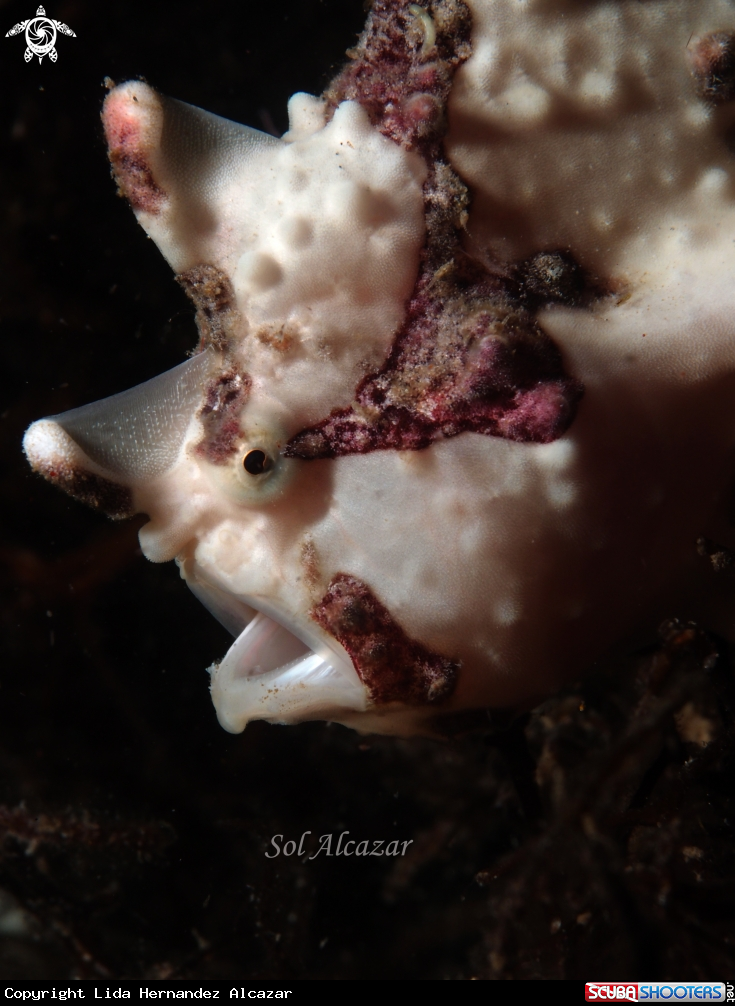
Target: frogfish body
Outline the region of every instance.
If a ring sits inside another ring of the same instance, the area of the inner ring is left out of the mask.
[[[190,360],[137,388],[31,425],[23,443],[32,468],[63,489],[115,518],[147,513],[139,540],[148,559],[176,560],[188,587],[236,637],[225,657],[211,668],[211,694],[222,726],[237,733],[253,718],[288,723],[320,718],[386,734],[436,733],[460,713],[528,705],[670,615],[698,618],[719,632],[732,633],[733,596],[700,553],[702,538],[729,544],[735,452],[735,7],[724,0],[606,0],[424,0],[377,0],[351,60],[321,98],[297,93],[289,103],[290,129],[280,140],[160,95],[141,81],[113,87],[104,102],[103,121],[116,183],[196,306],[200,341]]]

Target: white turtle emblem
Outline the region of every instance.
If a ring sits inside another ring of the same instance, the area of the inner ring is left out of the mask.
[[[56,62],[58,55],[55,46],[57,31],[76,38],[75,33],[64,23],[47,17],[43,6],[39,6],[34,18],[18,23],[6,33],[6,37],[16,35],[24,31],[27,45],[24,55],[25,61],[29,62],[35,54],[42,61],[44,55],[48,55],[52,62]]]

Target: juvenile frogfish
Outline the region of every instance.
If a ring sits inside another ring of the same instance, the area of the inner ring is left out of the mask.
[[[154,562],[175,559],[189,588],[236,637],[225,657],[210,668],[212,697],[221,725],[236,733],[254,718],[289,724],[319,718],[385,734],[434,733],[469,711],[527,706],[675,614],[732,635],[733,593],[698,552],[697,541],[731,542],[735,451],[735,5],[724,0],[421,0],[377,0],[350,60],[321,98],[297,93],[289,102],[290,129],[280,140],[171,99],[136,80],[112,88],[104,101],[103,122],[117,186],[195,304],[200,340],[190,359],[139,387],[31,425],[23,443],[32,468],[67,492],[116,518],[144,512],[141,549]]]

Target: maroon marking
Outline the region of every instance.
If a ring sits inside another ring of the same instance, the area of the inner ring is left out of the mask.
[[[198,350],[203,350],[210,346],[218,350],[226,349],[233,323],[237,317],[235,292],[230,279],[222,270],[215,266],[207,264],[200,264],[178,274],[176,279],[196,306],[196,321],[200,335]]]
[[[468,189],[446,161],[441,146],[445,104],[453,72],[469,56],[470,15],[462,0],[433,0],[424,6],[436,25],[438,42],[425,63],[421,55],[422,31],[406,0],[378,0],[351,61],[325,95],[329,108],[347,98],[360,102],[378,129],[398,143],[419,148],[429,168],[423,191],[427,238],[420,257],[419,275],[404,323],[382,368],[364,378],[356,389],[354,406],[340,409],[292,437],[284,453],[305,459],[327,458],[382,449],[422,450],[438,439],[470,431],[525,442],[548,442],[562,435],[573,420],[583,389],[565,370],[559,351],[533,320],[532,312],[545,303],[586,304],[607,291],[589,276],[568,252],[551,250],[491,275],[481,263],[472,261],[462,246],[469,205]]]
[[[119,193],[128,199],[133,209],[154,215],[158,214],[165,200],[165,193],[154,181],[152,171],[142,153],[131,153],[124,151],[110,150],[109,156]]]
[[[690,58],[693,72],[696,79],[700,96],[712,104],[720,104],[735,99],[735,35],[726,31],[715,31],[697,40],[690,50]]]
[[[198,453],[213,464],[225,464],[237,448],[237,442],[242,435],[240,424],[240,415],[249,395],[251,381],[250,376],[233,368],[211,381],[207,388],[205,403],[199,414],[205,430],[205,435],[196,448]]]
[[[127,487],[113,482],[101,476],[70,465],[62,460],[56,459],[33,465],[34,469],[46,479],[78,501],[103,512],[113,519],[123,519],[131,516],[135,513],[131,490]]]
[[[432,279],[423,277],[408,309],[408,318],[385,364],[378,372],[363,379],[356,391],[356,406],[335,410],[325,419],[294,436],[286,447],[286,455],[306,459],[334,457],[383,449],[418,450],[425,448],[439,438],[474,432],[525,442],[547,443],[561,436],[572,422],[583,387],[565,373],[559,350],[525,311],[513,309],[487,281],[479,280],[464,290],[455,276],[450,287],[432,288]]]
[[[140,119],[134,106],[138,99],[133,96],[132,103],[118,90],[112,90],[103,104],[102,118],[108,145],[108,152],[119,193],[129,200],[133,209],[143,211],[154,215],[159,213],[166,198],[165,193],[155,181],[144,144]]]
[[[373,124],[385,135],[396,142],[412,148],[418,146],[427,157],[427,146],[436,145],[445,128],[444,111],[454,72],[471,54],[470,40],[471,20],[468,8],[461,0],[431,0],[422,4],[434,21],[437,40],[429,53],[422,54],[424,35],[420,21],[409,10],[412,0],[375,0],[366,27],[355,48],[347,53],[351,60],[324,93],[330,114],[344,100],[356,100],[367,112]]]
[[[388,611],[363,582],[348,574],[337,574],[332,580],[323,598],[311,611],[311,617],[326,631],[336,638],[349,654],[361,680],[368,690],[371,702],[378,704],[399,702],[409,705],[421,705],[438,703],[447,698],[455,687],[460,664],[432,651],[407,636]]]

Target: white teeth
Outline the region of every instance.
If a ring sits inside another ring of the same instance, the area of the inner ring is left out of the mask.
[[[233,680],[257,677],[280,668],[309,653],[308,647],[274,620],[259,612],[241,633],[231,647],[220,665],[220,670]]]
[[[211,693],[219,721],[226,730],[235,733],[241,732],[250,719],[266,719],[283,723],[330,718],[329,713],[347,709],[361,711],[366,708],[366,692],[361,683],[338,670],[271,618],[259,612],[232,645],[221,663],[211,668]]]
[[[182,554],[177,560],[183,577],[192,591],[219,620],[237,636],[221,663],[211,666],[211,695],[219,721],[227,731],[240,733],[251,719],[263,719],[283,723],[294,723],[312,719],[343,719],[345,714],[365,711],[368,703],[367,693],[347,654],[325,644],[319,633],[300,622],[290,631],[280,623],[281,614],[260,597],[235,595],[218,582],[204,576],[200,566],[191,557]],[[254,608],[253,603],[267,608],[268,614]]]

